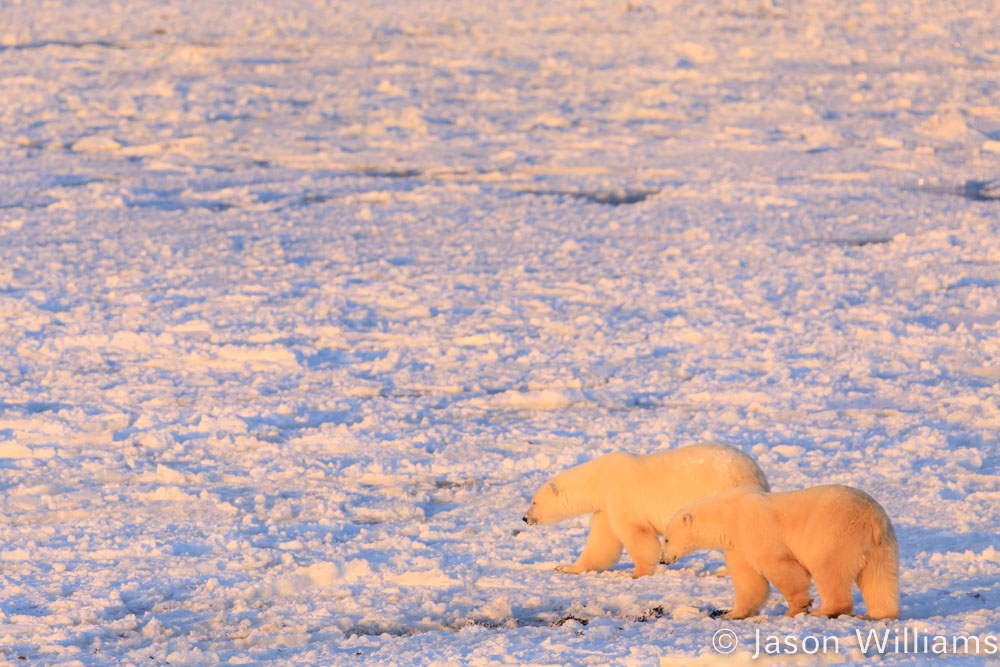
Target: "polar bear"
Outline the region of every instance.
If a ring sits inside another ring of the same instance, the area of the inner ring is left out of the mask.
[[[556,567],[560,571],[570,573],[605,570],[617,563],[624,545],[635,563],[633,579],[653,573],[660,558],[659,537],[671,516],[681,507],[692,501],[744,485],[763,490],[769,489],[765,476],[753,459],[733,447],[714,443],[705,443],[653,454],[637,456],[622,452],[610,453],[561,472],[547,482],[537,491],[523,520],[528,524],[553,523],[574,516],[591,513],[590,531],[583,551],[573,564]],[[726,554],[727,565],[744,569],[748,567],[736,552]]]
[[[832,617],[853,612],[853,583],[857,583],[866,604],[868,619],[897,619],[899,614],[898,591],[898,547],[893,528],[883,508],[867,493],[842,485],[824,485],[797,491],[769,493],[753,488],[738,488],[686,505],[669,522],[664,533],[663,562],[671,563],[696,549],[720,549],[740,552],[749,569],[730,569],[737,603],[725,617],[736,619],[754,616],[768,597],[771,582],[788,602],[787,617],[799,614],[810,606],[810,576],[814,579],[822,606],[811,615]]]

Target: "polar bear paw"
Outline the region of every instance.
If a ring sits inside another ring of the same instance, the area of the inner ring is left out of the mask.
[[[559,565],[554,568],[557,571],[572,574],[577,574],[582,573],[584,569],[574,564],[570,565]]]

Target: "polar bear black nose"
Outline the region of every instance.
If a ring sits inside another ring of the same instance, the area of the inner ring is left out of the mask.
[[[527,515],[524,515],[522,518],[522,520],[526,523],[528,523],[528,520]]]

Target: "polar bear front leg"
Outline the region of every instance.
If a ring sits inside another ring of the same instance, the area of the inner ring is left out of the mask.
[[[623,547],[623,543],[616,535],[612,528],[610,520],[606,512],[598,511],[592,515],[587,541],[581,554],[572,565],[558,566],[554,569],[559,571],[576,574],[588,571],[598,571],[605,570],[613,566],[619,560]]]
[[[740,552],[733,550],[728,550],[723,553],[735,591],[735,600],[733,609],[724,615],[726,619],[742,619],[756,615],[770,594],[770,586],[766,578],[755,569]]]
[[[769,563],[762,573],[781,593],[785,598],[788,605],[788,610],[784,616],[791,617],[806,611],[812,600],[809,594],[811,579],[807,570],[789,554],[789,555]]]

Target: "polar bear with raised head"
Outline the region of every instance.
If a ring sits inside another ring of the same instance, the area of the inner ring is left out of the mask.
[[[606,570],[617,562],[624,546],[635,563],[634,578],[652,574],[660,558],[659,538],[672,515],[681,507],[695,500],[741,486],[749,486],[766,491],[769,487],[764,475],[753,459],[733,447],[714,443],[705,443],[653,454],[637,456],[622,452],[610,453],[563,471],[544,484],[535,494],[523,520],[529,524],[554,523],[573,516],[592,513],[589,535],[583,551],[573,564],[555,568],[568,573]],[[730,569],[748,567],[738,554],[726,552],[726,561]]]
[[[883,508],[868,494],[848,486],[828,485],[794,491],[771,494],[754,488],[738,488],[695,502],[680,509],[665,528],[662,561],[670,563],[697,549],[721,549],[740,553],[750,569],[730,569],[737,602],[726,618],[744,618],[755,615],[767,598],[772,583],[788,602],[787,617],[803,612],[810,606],[810,576],[814,581],[822,604],[812,615],[833,617],[853,612],[853,584],[857,584],[867,607],[866,619],[897,619],[899,614],[898,589],[898,545],[891,522]]]

